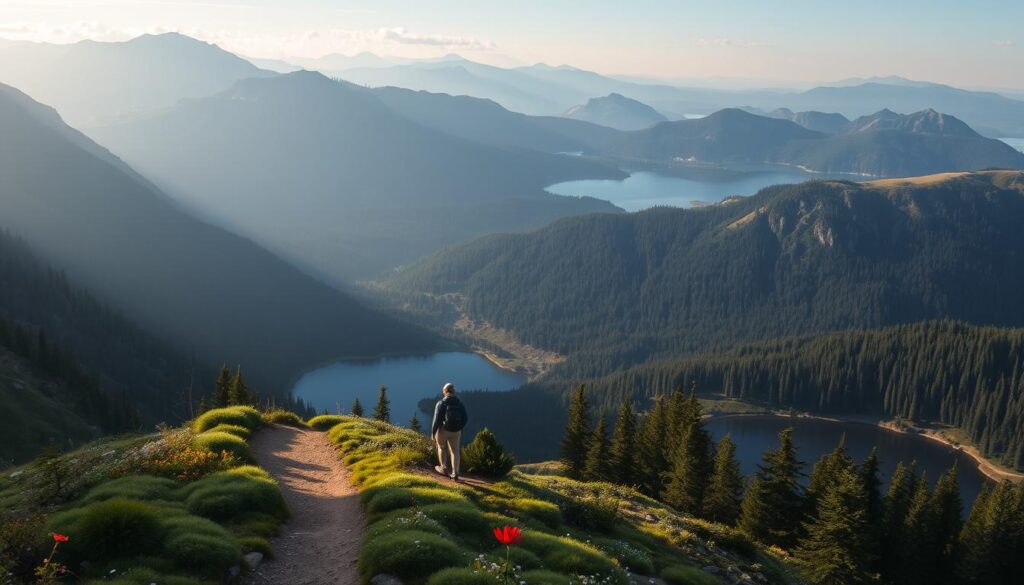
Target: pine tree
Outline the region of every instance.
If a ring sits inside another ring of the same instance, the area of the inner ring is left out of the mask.
[[[414,431],[418,433],[422,434],[422,427],[420,422],[416,413],[414,413],[410,421],[409,426],[410,430]]]
[[[889,487],[883,502],[883,514],[880,534],[881,548],[881,555],[879,563],[880,572],[887,577],[896,576],[903,561],[902,556],[906,530],[905,525],[906,519],[916,487],[916,465],[909,466],[899,461],[890,481]]]
[[[668,414],[666,400],[660,396],[656,396],[653,400],[653,405],[649,412],[642,418],[638,433],[638,454],[640,473],[640,487],[643,492],[655,498],[660,498],[664,487],[664,478],[670,468],[670,461],[667,455],[669,438],[668,431]]]
[[[709,520],[731,525],[735,523],[740,513],[741,500],[743,489],[743,481],[738,462],[735,458],[736,446],[728,435],[720,440],[716,447],[716,454],[713,472],[703,502],[702,515]]]
[[[222,364],[215,385],[213,396],[213,408],[221,408],[230,406],[231,402],[231,388],[232,376],[226,364]]]
[[[246,405],[250,404],[254,401],[250,393],[249,388],[245,382],[240,365],[237,365],[236,371],[229,384],[229,403],[232,405]]]
[[[589,405],[585,391],[585,386],[581,384],[577,387],[572,396],[568,413],[568,419],[561,447],[562,453],[562,462],[566,475],[573,479],[581,479],[583,476],[592,433],[593,433],[590,422]]]
[[[934,525],[935,551],[935,567],[936,583],[952,585],[955,581],[956,549],[962,526],[962,516],[963,510],[958,479],[958,467],[955,465],[938,479],[931,496],[931,505]]]
[[[666,482],[663,497],[664,501],[678,510],[692,514],[699,514],[702,508],[703,499],[710,477],[710,437],[699,420],[690,422],[685,431]]]
[[[606,428],[606,422],[604,416],[599,416],[595,429],[591,438],[583,473],[583,480],[588,481],[609,481],[609,449]]]
[[[857,472],[866,501],[867,519],[867,533],[872,559],[872,567],[876,572],[880,570],[882,521],[884,508],[881,490],[881,484],[877,448],[872,448],[871,452],[858,468]]]
[[[609,449],[609,479],[623,485],[634,485],[637,477],[636,462],[636,423],[635,416],[630,400],[625,398],[620,408]]]
[[[379,397],[374,410],[374,419],[385,422],[390,422],[390,402],[387,396],[387,388],[382,385],[379,391]]]
[[[845,468],[839,468],[830,485],[818,494],[817,515],[805,525],[806,535],[795,552],[795,558],[803,569],[806,580],[815,585],[853,585],[869,582],[870,556],[869,541],[867,537],[867,501],[858,476],[852,466]]]
[[[196,415],[200,415],[204,413],[209,409],[207,401],[206,396],[201,396],[197,409]]]
[[[904,524],[904,540],[900,543],[901,549],[900,555],[901,561],[893,577],[894,581],[903,585],[933,585],[936,581],[934,561],[936,557],[937,541],[935,533],[935,515],[931,503],[931,494],[926,476],[922,474],[916,485],[916,490],[911,500]]]
[[[739,526],[752,537],[765,543],[790,548],[798,539],[804,503],[799,481],[802,464],[796,457],[796,448],[792,441],[792,429],[785,429],[779,435],[780,449],[764,453],[762,462],[743,500]]]
[[[845,445],[845,434],[843,434],[837,447],[831,452],[822,457],[813,467],[806,490],[806,513],[813,516],[816,512],[817,499],[832,485],[839,471],[853,468],[852,458],[848,455]]]
[[[362,417],[364,413],[364,410],[360,402],[358,396],[354,400],[351,410],[351,413],[353,416]]]

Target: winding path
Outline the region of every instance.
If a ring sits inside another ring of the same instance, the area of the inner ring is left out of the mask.
[[[252,576],[252,583],[308,585],[358,585],[360,581],[356,566],[360,541],[364,532],[365,522],[357,491],[350,481],[349,473],[324,433],[273,424],[255,433],[250,442],[258,463],[278,481],[291,515],[281,534],[271,542],[275,558],[261,566]]]

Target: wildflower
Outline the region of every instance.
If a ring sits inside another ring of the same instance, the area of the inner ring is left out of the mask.
[[[53,533],[53,538],[55,542],[59,543],[68,542],[70,538],[66,535],[58,533]]]
[[[506,546],[510,546],[514,544],[518,544],[522,540],[521,535],[522,533],[520,528],[507,525],[503,527],[494,529],[494,535],[498,541]]]

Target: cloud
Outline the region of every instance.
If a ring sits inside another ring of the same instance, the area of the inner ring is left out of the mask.
[[[376,35],[383,41],[390,41],[402,44],[419,45],[424,45],[456,49],[461,48],[480,51],[493,50],[497,47],[492,42],[471,37],[440,35],[427,35],[414,33],[402,27],[378,29]]]
[[[997,40],[992,42],[994,45],[1000,47],[1011,47],[1015,45],[1015,42],[1011,40]]]

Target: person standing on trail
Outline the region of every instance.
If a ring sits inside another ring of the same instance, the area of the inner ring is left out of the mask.
[[[459,480],[460,462],[460,449],[461,433],[468,420],[466,408],[455,394],[455,386],[451,383],[446,383],[442,389],[442,399],[436,403],[431,430],[431,435],[437,446],[438,451],[439,465],[435,466],[435,472],[450,477],[455,480]]]

